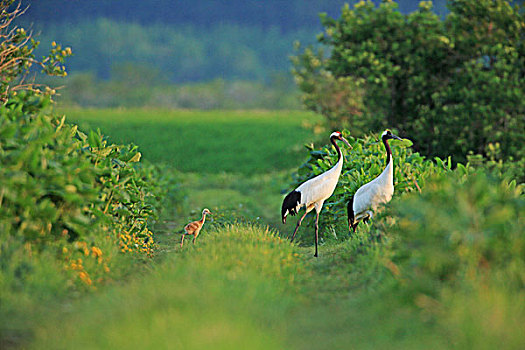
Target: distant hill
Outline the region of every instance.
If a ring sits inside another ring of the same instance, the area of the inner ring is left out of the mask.
[[[337,16],[344,3],[354,3],[358,1],[330,0],[218,0],[214,1],[206,0],[95,0],[41,0],[35,1],[23,0],[24,5],[31,4],[26,16],[33,22],[72,23],[104,17],[113,20],[145,24],[160,23],[172,25],[189,25],[201,27],[206,27],[225,23],[261,27],[278,27],[284,32],[319,26],[318,13],[325,12],[332,16]],[[401,12],[411,12],[418,8],[419,0],[399,0],[399,7]],[[446,11],[445,0],[434,1],[436,11],[441,14]],[[381,0],[373,0],[377,4]]]
[[[68,72],[73,75],[82,72],[92,74],[96,79],[119,80],[122,76],[122,67],[137,67],[136,71],[147,72],[155,79],[173,83],[202,82],[218,79],[229,81],[246,81],[272,83],[278,76],[285,77],[291,83],[289,56],[293,54],[293,42],[297,40],[304,44],[316,43],[316,35],[322,31],[318,13],[324,12],[333,17],[338,17],[345,0],[149,0],[22,0],[23,5],[29,6],[20,23],[36,32],[41,43],[38,55],[46,53],[52,40],[73,48],[74,56],[67,59]],[[403,0],[398,3],[401,12],[410,12],[418,7],[419,0]],[[435,1],[435,11],[442,14],[445,10],[445,0]]]

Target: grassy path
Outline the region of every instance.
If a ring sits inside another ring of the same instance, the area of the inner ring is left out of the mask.
[[[396,304],[384,299],[385,295],[366,289],[378,281],[363,272],[363,262],[348,255],[355,249],[350,242],[333,246],[325,246],[319,259],[311,258],[311,248],[301,248],[290,244],[276,232],[258,225],[246,224],[233,224],[222,228],[205,230],[195,246],[188,243],[182,250],[178,246],[178,235],[161,234],[161,254],[159,262],[145,275],[72,305],[70,310],[38,330],[38,337],[34,347],[39,349],[96,348],[103,349],[126,348],[156,349],[163,348],[203,349],[212,347],[218,349],[290,349],[383,348],[416,349],[430,345],[434,348],[442,348],[438,338],[434,339],[427,326],[413,322],[420,319],[410,310],[398,309]],[[388,282],[390,276],[383,276],[383,283]]]
[[[112,349],[129,348],[152,349],[172,348],[191,349],[411,349],[448,347],[432,325],[423,322],[416,311],[399,305],[399,300],[388,295],[388,286],[395,281],[377,250],[364,244],[368,240],[367,231],[351,239],[329,240],[321,246],[319,259],[312,258],[311,236],[307,219],[297,238],[299,245],[291,245],[285,237],[294,226],[293,218],[284,227],[280,222],[281,191],[288,181],[290,172],[283,170],[283,162],[292,167],[300,163],[301,145],[312,133],[301,128],[302,121],[313,118],[304,114],[262,112],[248,115],[228,112],[193,112],[170,114],[153,111],[67,111],[68,118],[99,127],[118,141],[138,143],[146,158],[174,165],[189,166],[189,172],[179,174],[179,190],[155,228],[159,250],[155,261],[145,266],[144,271],[80,300],[63,305],[52,314],[44,316],[36,330],[36,340],[30,347],[40,349]],[[214,221],[208,221],[196,245],[187,244],[183,249],[179,248],[180,232],[184,224],[199,217],[204,206],[215,212]],[[191,158],[194,151],[202,152],[195,158],[203,163],[182,163],[184,158]],[[228,171],[238,164],[246,164],[235,175]],[[295,145],[282,154],[284,147],[280,142]],[[246,154],[237,150],[248,146]]]

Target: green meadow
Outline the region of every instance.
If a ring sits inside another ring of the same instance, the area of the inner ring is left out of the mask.
[[[480,286],[476,284],[459,289],[443,287],[443,296],[423,297],[417,279],[411,281],[409,272],[402,278],[393,257],[399,248],[399,232],[395,232],[381,244],[373,240],[377,227],[364,225],[350,239],[346,232],[339,232],[336,240],[325,230],[318,259],[313,258],[311,220],[305,220],[295,245],[286,239],[295,226],[296,216],[283,225],[280,221],[280,208],[284,190],[288,190],[292,173],[306,160],[308,152],[302,145],[314,142],[326,143],[310,128],[319,118],[306,112],[240,111],[191,111],[70,109],[60,111],[83,128],[99,128],[113,142],[132,142],[138,145],[146,161],[160,164],[174,176],[160,220],[152,227],[157,245],[155,258],[142,261],[135,271],[91,293],[59,297],[53,304],[39,306],[37,310],[21,309],[21,319],[33,320],[27,325],[17,324],[25,338],[13,342],[34,349],[112,349],[129,348],[152,349],[166,348],[201,349],[441,349],[465,348],[492,349],[504,336],[507,349],[519,349],[525,340],[518,329],[525,317],[521,293],[508,293],[489,284]],[[205,206],[215,214],[206,223],[195,245],[189,239],[183,248],[179,246],[183,225],[197,219]],[[133,260],[122,259],[121,264],[138,264]],[[460,207],[470,213],[476,205]],[[456,226],[469,225],[468,220],[459,221]],[[447,217],[445,211],[437,212],[436,217]],[[395,198],[392,206],[403,208]],[[415,202],[412,207],[423,208],[423,204]],[[380,216],[375,221],[389,222]],[[439,267],[440,259],[431,262]],[[486,186],[482,181],[475,188]]]
[[[125,143],[134,143],[139,145],[145,159],[155,163],[164,163],[183,172],[212,173],[228,172],[254,175],[284,169],[292,169],[304,161],[303,143],[312,142],[312,131],[304,126],[321,119],[309,112],[293,111],[213,111],[134,109],[66,109],[61,111],[67,115],[68,120],[76,123],[85,128],[98,128],[114,142]]]

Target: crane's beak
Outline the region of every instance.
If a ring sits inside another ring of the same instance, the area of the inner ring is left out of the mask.
[[[393,134],[392,133],[392,138],[402,141],[403,141],[403,139]]]
[[[353,148],[345,138],[341,136],[341,139],[340,140],[344,142],[350,149],[354,149]]]

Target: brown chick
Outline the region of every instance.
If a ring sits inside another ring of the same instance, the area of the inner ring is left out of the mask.
[[[181,246],[182,248],[184,240],[184,239],[186,235],[193,235],[193,243],[194,243],[202,228],[207,214],[213,214],[206,208],[202,211],[202,216],[201,220],[194,221],[187,224],[184,228],[185,233],[182,235]]]

